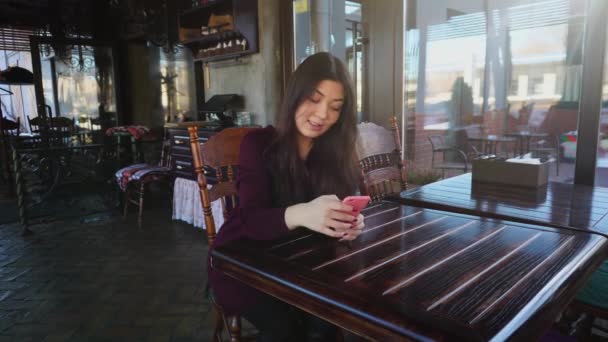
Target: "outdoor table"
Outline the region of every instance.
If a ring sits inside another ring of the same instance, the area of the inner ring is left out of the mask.
[[[524,155],[530,151],[530,146],[532,138],[544,138],[548,137],[548,133],[520,131],[522,132],[512,132],[504,135],[508,137],[513,137],[518,139],[519,155]]]
[[[517,140],[511,137],[491,135],[481,137],[472,137],[468,138],[469,142],[479,142],[481,145],[481,152],[487,155],[492,154],[497,155],[497,148],[498,144],[504,144],[514,142]]]

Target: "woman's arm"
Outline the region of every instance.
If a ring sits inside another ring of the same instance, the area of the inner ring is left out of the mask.
[[[264,150],[271,141],[272,135],[266,128],[248,134],[243,139],[240,147],[239,164],[237,184],[239,196],[239,204],[231,214],[231,218],[239,221],[240,230],[239,235],[252,239],[261,240],[275,239],[289,230],[284,219],[286,208],[272,207],[270,176],[267,172],[264,164],[263,155]]]
[[[270,142],[271,136],[264,129],[249,134],[242,140],[240,153],[238,182],[239,204],[230,217],[239,221],[240,230],[239,235],[253,240],[269,240],[279,237],[288,231],[303,226],[332,237],[345,237],[350,230],[357,218],[350,214],[352,208],[344,204],[334,195],[321,196],[310,202],[298,204],[285,208],[272,207],[270,176],[264,167],[263,152]]]

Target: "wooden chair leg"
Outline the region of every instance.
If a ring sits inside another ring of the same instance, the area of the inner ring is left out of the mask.
[[[142,228],[143,212],[143,204],[145,187],[145,183],[142,182],[140,185],[139,202],[139,207],[138,224],[138,228],[141,229]]]
[[[123,219],[126,219],[128,211],[129,198],[128,189],[126,189],[123,196],[123,202],[124,200],[123,207]]]
[[[226,317],[228,329],[230,337],[230,342],[240,342],[241,340],[241,321],[240,316],[228,316]]]
[[[215,318],[215,325],[214,329],[213,338],[215,342],[222,342],[222,331],[224,327],[224,322],[223,315],[219,312],[216,310],[214,310]]]

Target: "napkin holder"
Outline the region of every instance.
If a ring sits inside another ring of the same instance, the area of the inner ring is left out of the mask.
[[[472,180],[475,182],[499,184],[531,188],[536,188],[545,186],[548,182],[549,166],[549,162],[547,161],[536,164],[532,164],[516,162],[510,162],[503,159],[495,158],[482,158],[473,160],[472,165]]]

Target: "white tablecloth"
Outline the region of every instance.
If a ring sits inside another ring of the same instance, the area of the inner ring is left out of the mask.
[[[180,178],[176,178],[174,185],[173,200],[173,212],[172,216],[174,220],[181,220],[194,225],[195,227],[205,229],[204,218],[198,185],[196,181]],[[211,207],[217,232],[219,230],[224,221],[220,200],[211,203]]]

